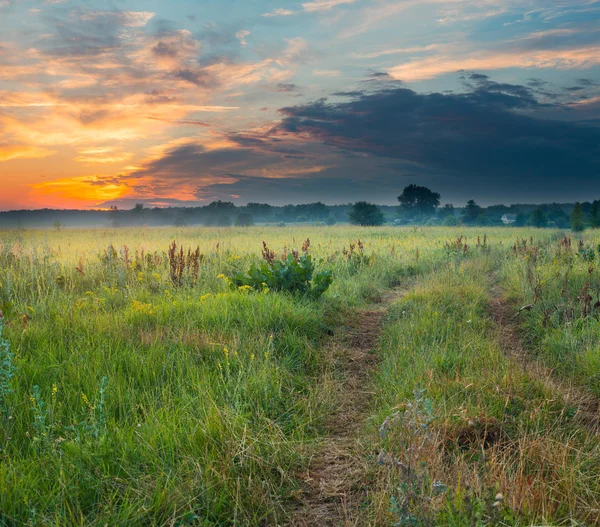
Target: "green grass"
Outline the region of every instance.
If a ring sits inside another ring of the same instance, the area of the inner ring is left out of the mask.
[[[540,275],[552,275],[557,234],[547,230],[486,228],[255,228],[243,229],[120,229],[0,232],[0,306],[7,319],[4,335],[14,355],[15,374],[5,398],[8,412],[0,412],[0,525],[284,525],[310,459],[306,454],[328,434],[324,423],[336,402],[329,379],[335,366],[324,345],[331,334],[351,321],[361,307],[378,300],[386,288],[416,282],[417,286],[391,308],[380,345],[381,364],[373,379],[373,412],[364,428],[365,441],[378,451],[377,425],[413,399],[417,387],[425,388],[433,409],[432,438],[422,450],[430,484],[443,480],[449,491],[434,498],[421,514],[422,525],[470,525],[474,517],[484,526],[498,491],[506,496],[495,515],[510,525],[572,519],[598,524],[600,447],[596,435],[578,425],[571,409],[543,383],[526,375],[502,353],[487,309],[493,277],[498,276],[514,303],[533,301],[528,259],[512,255],[514,240],[532,236],[548,247],[546,256],[537,258]],[[540,302],[523,315],[527,344],[564,377],[595,391],[599,365],[594,346],[598,340],[596,316],[548,321]],[[334,283],[319,300],[275,292],[248,292],[231,287],[230,278],[259,261],[263,240],[278,253],[300,247],[308,236],[317,269],[333,271]],[[363,512],[371,525],[388,525],[399,517],[389,509],[404,483],[395,471],[369,458],[373,472],[365,475],[373,489]],[[165,254],[172,240],[203,253],[198,278],[179,288],[171,282]],[[573,299],[585,280],[587,268],[574,255],[568,280]],[[394,428],[384,445],[394,457],[404,456],[401,428]],[[558,281],[546,280],[544,302],[561,295]],[[110,243],[119,255],[112,265],[102,260]],[[454,250],[451,243],[465,233],[467,250]],[[499,435],[490,446],[482,431],[489,428]],[[432,486],[421,485],[422,497],[428,497]],[[365,249],[357,257],[359,238]],[[347,257],[351,242],[356,256]]]
[[[505,256],[501,251],[487,261],[480,258],[468,260],[459,270],[449,269],[424,278],[416,288],[395,305],[381,344],[382,363],[375,384],[377,394],[374,402],[372,426],[382,424],[386,417],[400,411],[399,422],[386,441],[378,442],[373,428],[367,428],[374,442],[373,448],[382,447],[397,460],[411,459],[406,446],[410,439],[413,445],[425,439],[425,446],[413,462],[419,485],[416,490],[402,472],[395,467],[373,468],[377,482],[370,499],[370,522],[379,526],[401,519],[403,515],[388,507],[407,496],[407,508],[418,518],[417,525],[513,525],[562,524],[571,520],[592,524],[600,523],[600,445],[597,434],[574,420],[574,409],[546,384],[524,372],[517,363],[508,359],[499,347],[497,331],[489,317],[490,286],[497,268],[505,265]],[[432,409],[433,420],[426,430],[414,432],[403,416],[417,389],[423,389]],[[431,490],[434,481],[443,482],[448,490],[440,497]],[[499,492],[504,499],[495,500]]]

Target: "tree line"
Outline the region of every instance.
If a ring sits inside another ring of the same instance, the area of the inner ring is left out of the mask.
[[[451,204],[441,205],[441,195],[429,188],[412,184],[404,188],[398,199],[398,206],[377,205],[363,201],[342,205],[327,205],[321,202],[295,205],[276,206],[265,203],[249,203],[243,206],[236,206],[233,202],[217,201],[198,207],[147,207],[141,203],[130,209],[120,209],[114,206],[107,210],[58,210],[54,209],[22,210],[0,212],[0,227],[44,227],[53,226],[58,229],[67,226],[123,227],[144,225],[151,226],[188,226],[199,225],[224,227],[231,226],[250,226],[256,223],[269,224],[308,223],[326,225],[349,222],[356,225],[375,226],[386,224],[401,225],[439,225],[446,226],[469,225],[500,225],[569,228],[580,230],[600,227],[600,201],[566,204],[553,203],[540,205],[524,204],[481,206],[471,199],[464,207],[455,207]]]
[[[412,184],[406,187],[398,198],[399,204],[397,216],[393,223],[397,225],[440,225],[444,226],[473,225],[506,225],[518,227],[526,226],[564,228],[570,228],[575,231],[582,231],[587,227],[600,228],[600,200],[589,202],[569,204],[550,204],[532,205],[528,204],[498,205],[483,207],[471,199],[461,208],[456,208],[451,204],[441,205],[441,195],[426,187]],[[386,222],[377,205],[365,202],[356,202],[348,214],[350,222],[357,225],[374,226],[381,225]]]

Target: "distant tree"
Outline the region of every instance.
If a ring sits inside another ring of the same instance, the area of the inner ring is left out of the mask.
[[[112,226],[115,228],[120,227],[121,222],[120,221],[120,214],[117,206],[115,205],[114,205],[110,207],[110,213]]]
[[[384,224],[384,216],[380,209],[375,205],[364,201],[360,201],[353,204],[348,214],[350,222],[355,225],[368,226],[378,226]]]
[[[569,216],[560,206],[556,205],[552,205],[550,209],[547,212],[548,221],[553,223],[555,227],[562,228],[569,228],[570,224],[570,220]]]
[[[460,225],[460,221],[456,216],[452,215],[446,215],[442,221],[441,225],[446,226],[456,226]]]
[[[581,232],[585,230],[585,225],[583,209],[581,203],[576,202],[573,209],[571,213],[571,229],[575,232]]]
[[[271,206],[272,205],[250,202],[245,207],[247,212],[253,215],[253,217],[266,218],[270,216],[272,212],[273,207]]]
[[[455,209],[453,205],[451,204],[447,204],[442,207],[438,209],[437,213],[440,219],[446,218],[446,217],[455,215]]]
[[[326,225],[331,226],[335,225],[336,224],[336,220],[335,217],[331,216],[328,216],[325,221]]]
[[[527,224],[528,220],[528,215],[522,212],[518,212],[515,219],[514,226],[519,227],[525,226]]]
[[[534,210],[530,216],[530,221],[531,225],[538,228],[542,228],[547,227],[548,223],[547,217],[544,211],[540,206]]]
[[[476,204],[474,200],[469,200],[466,205],[465,209],[462,216],[463,222],[468,224],[472,224],[476,223],[478,219],[482,214],[484,210],[480,206]]]
[[[53,225],[56,230],[56,231],[60,231],[63,226],[59,220],[56,220]]]
[[[133,223],[136,224],[140,224],[145,212],[143,203],[137,203],[131,211],[131,212],[133,219]]]
[[[255,225],[254,224],[254,219],[252,215],[248,212],[242,212],[236,217],[235,224],[237,226],[246,227]]]
[[[236,207],[232,202],[225,202],[218,200],[210,203],[205,207],[207,210],[215,212],[229,212],[233,211]]]
[[[412,184],[406,187],[398,198],[401,205],[401,209],[406,212],[410,212],[418,214],[427,214],[432,215],[440,204],[440,194],[432,191],[428,188]]]
[[[176,227],[183,227],[187,225],[187,222],[185,217],[182,211],[178,211],[175,216],[174,218],[173,225]]]
[[[590,212],[590,226],[593,228],[600,228],[600,200],[595,200],[592,204]]]
[[[228,227],[232,225],[232,221],[231,217],[227,214],[219,214],[216,218],[216,224],[217,226]]]

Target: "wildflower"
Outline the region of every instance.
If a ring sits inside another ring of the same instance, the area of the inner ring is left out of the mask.
[[[435,311],[433,314],[434,317],[438,317],[439,315],[438,311]]]
[[[253,354],[250,355],[250,360],[254,360],[255,359],[255,355]]]
[[[269,354],[268,352],[264,352],[264,356],[266,360],[267,358],[268,360]]]
[[[228,357],[229,351],[227,347],[224,347],[223,350],[224,355],[227,357]]]
[[[220,279],[225,280],[226,278],[226,277],[223,273],[219,273],[221,274],[217,275],[217,279]]]

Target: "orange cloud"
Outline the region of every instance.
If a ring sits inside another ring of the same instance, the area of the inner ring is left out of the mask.
[[[433,78],[440,75],[455,72],[459,70],[493,70],[511,68],[547,68],[564,69],[587,68],[600,64],[600,46],[594,46],[575,49],[533,50],[529,51],[523,50],[504,52],[487,52],[472,54],[462,58],[451,56],[440,56],[407,62],[387,70],[390,75],[396,79],[411,82]]]
[[[54,151],[44,148],[39,148],[34,146],[16,145],[0,145],[0,162],[20,158],[43,158],[54,154]]]
[[[98,176],[83,176],[74,178],[66,178],[48,182],[39,183],[31,185],[34,195],[38,197],[52,197],[54,202],[57,198],[62,201],[66,201],[70,203],[76,203],[80,206],[86,206],[124,197],[131,193],[131,190],[124,184],[111,178],[105,178]]]

